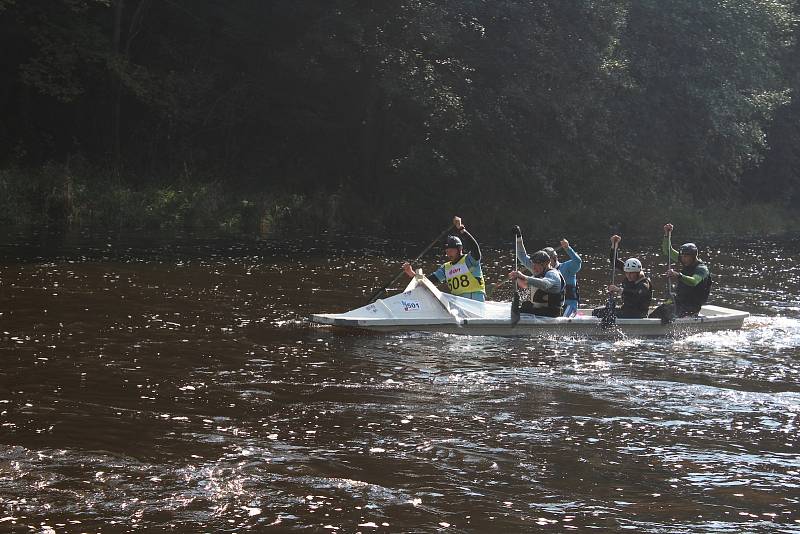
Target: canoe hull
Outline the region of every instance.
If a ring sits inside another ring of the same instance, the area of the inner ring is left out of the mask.
[[[511,325],[510,321],[466,320],[460,324],[450,322],[437,324],[427,323],[415,324],[408,322],[397,324],[390,321],[375,321],[340,318],[329,315],[312,315],[312,322],[340,327],[361,329],[379,332],[434,332],[464,335],[514,337],[547,337],[552,336],[575,337],[615,337],[621,334],[632,337],[667,337],[691,335],[698,333],[740,329],[743,325],[744,320],[749,314],[732,310],[725,317],[705,315],[703,309],[697,317],[676,319],[673,323],[663,325],[659,319],[617,319],[616,325],[610,328],[603,328],[598,319],[589,317],[561,318],[550,320],[540,320],[523,316],[516,325]]]
[[[416,278],[402,293],[351,311],[339,314],[316,314],[311,316],[312,323],[380,332],[438,332],[464,335],[518,337],[617,337],[621,335],[635,337],[674,337],[714,331],[740,329],[749,313],[712,305],[703,306],[698,316],[677,319],[668,324],[662,324],[659,319],[616,319],[616,326],[603,329],[598,318],[591,316],[591,309],[582,309],[575,318],[560,317],[556,318],[539,317],[523,314],[516,324],[511,323],[511,305],[507,302],[491,302],[481,303],[442,293],[425,278]]]

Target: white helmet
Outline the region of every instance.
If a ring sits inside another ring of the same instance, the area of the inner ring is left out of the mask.
[[[624,272],[641,272],[642,268],[641,262],[636,258],[630,258],[624,262]]]

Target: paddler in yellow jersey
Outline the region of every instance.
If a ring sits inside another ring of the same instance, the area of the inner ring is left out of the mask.
[[[482,302],[485,301],[485,284],[480,262],[481,258],[480,248],[477,242],[462,223],[460,217],[454,216],[453,225],[459,236],[449,235],[445,244],[445,251],[448,261],[427,277],[434,284],[446,281],[451,293],[458,296]],[[403,264],[403,271],[411,278],[415,275],[413,267],[407,262]],[[464,254],[464,242],[466,242],[468,252]]]

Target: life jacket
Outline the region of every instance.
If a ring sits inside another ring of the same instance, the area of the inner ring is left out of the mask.
[[[565,292],[566,282],[562,274],[557,269],[549,268],[542,273],[542,278],[548,271],[552,270],[556,272],[560,279],[560,287],[558,293],[548,293],[541,289],[536,289],[533,295],[532,300],[537,315],[545,315],[542,310],[547,309],[547,316],[558,317],[562,316],[565,299]]]
[[[713,281],[709,271],[708,277],[695,286],[690,286],[680,281],[677,283],[675,301],[676,305],[692,310],[699,310],[701,306],[707,302]],[[697,273],[697,267],[704,262],[696,261],[692,264],[681,269],[681,274],[690,277]]]
[[[644,277],[634,282],[629,282],[627,279],[622,282],[623,292],[623,298],[620,315],[629,318],[637,317],[642,318],[647,317],[650,303],[652,299],[652,286],[649,278]],[[630,293],[638,293],[640,288],[636,286],[644,287],[645,291],[640,295],[631,295]],[[630,294],[626,299],[626,289]]]
[[[579,300],[579,297],[577,281],[576,279],[576,284],[574,285],[567,283],[565,286],[565,300]],[[565,264],[559,262],[556,268],[561,272],[561,266]]]
[[[573,285],[565,284],[565,300],[579,300],[579,296],[578,289],[577,285]]]
[[[443,266],[448,287],[453,295],[460,295],[465,293],[478,292],[485,292],[485,284],[483,276],[475,277],[466,264],[467,255],[462,255],[460,259],[455,262],[446,262]]]

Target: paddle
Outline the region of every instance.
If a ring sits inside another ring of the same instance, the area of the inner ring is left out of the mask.
[[[675,315],[675,305],[671,278],[667,276],[666,286],[667,296],[667,302],[664,303],[663,308],[663,312],[661,315],[661,320],[662,324],[668,324],[674,321]],[[672,270],[671,255],[672,250],[671,241],[671,229],[667,233],[668,246],[667,249],[667,271]]]
[[[609,296],[607,302],[605,312],[601,320],[601,328],[606,329],[612,327],[616,324],[615,301],[615,297],[613,293],[609,292]],[[613,257],[611,265],[610,285],[614,284],[615,273],[618,247],[618,243],[616,241],[613,245]]]
[[[453,229],[453,225],[450,225],[444,230],[413,260],[410,263],[414,264],[420,260],[435,244],[443,239],[445,235]],[[387,289],[390,286],[396,282],[405,272],[401,269],[401,271],[382,287],[374,292],[367,302],[368,304],[373,302],[379,298]]]
[[[510,321],[512,326],[516,325],[520,319],[520,310],[519,312],[520,301],[519,290],[516,279],[514,279],[514,289],[510,311],[511,315]],[[518,250],[518,243],[516,237],[520,235],[518,232],[514,240],[515,244],[514,257],[515,272],[519,271]],[[519,232],[519,228],[518,226],[514,228]]]

